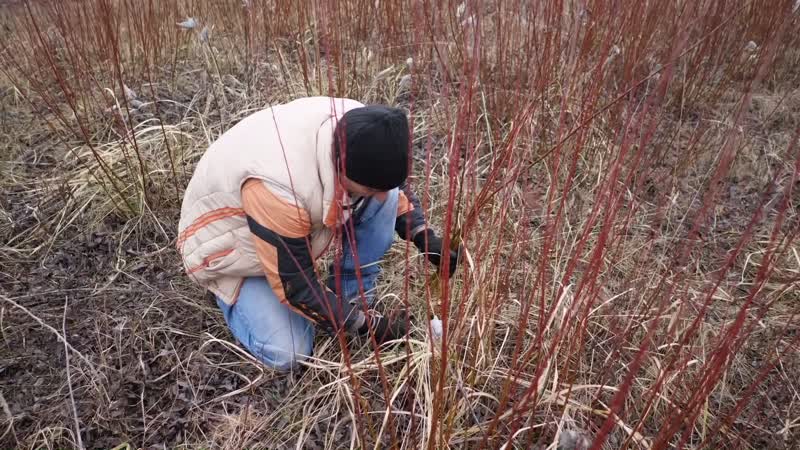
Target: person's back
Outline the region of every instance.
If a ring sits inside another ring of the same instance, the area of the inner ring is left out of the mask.
[[[182,209],[184,213],[191,209],[193,203],[203,196],[230,189],[230,183],[243,175],[252,174],[288,183],[290,169],[303,171],[303,176],[310,167],[306,164],[316,159],[317,136],[322,126],[333,117],[340,117],[349,110],[364,105],[353,100],[327,97],[309,97],[270,107],[251,114],[226,131],[211,144],[198,163],[194,175],[187,188]],[[184,228],[183,217],[179,228]],[[233,170],[242,172],[234,175]]]

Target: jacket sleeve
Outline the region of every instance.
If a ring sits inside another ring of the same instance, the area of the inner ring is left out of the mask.
[[[427,228],[427,225],[423,215],[419,200],[405,181],[400,188],[397,216],[395,224],[395,232],[403,239],[411,241],[415,235]]]
[[[348,302],[341,302],[334,293],[318,280],[310,250],[310,239],[311,223],[308,213],[291,199],[287,199],[277,194],[260,179],[250,179],[241,187],[242,202],[249,228],[252,233],[257,254],[269,283],[279,300],[329,333],[333,333],[342,328],[353,331],[364,324],[364,315],[362,311]]]

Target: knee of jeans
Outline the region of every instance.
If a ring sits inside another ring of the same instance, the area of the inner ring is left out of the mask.
[[[312,353],[312,341],[304,341],[302,342],[295,341],[284,346],[280,346],[265,344],[254,342],[253,351],[258,359],[270,367],[277,371],[284,372],[289,371],[297,367],[300,362],[304,361],[310,357]]]

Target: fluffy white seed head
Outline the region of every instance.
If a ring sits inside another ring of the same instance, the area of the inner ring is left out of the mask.
[[[138,96],[136,92],[130,88],[125,84],[123,84],[123,89],[126,99],[130,101],[137,99]]]
[[[407,74],[403,76],[402,76],[399,81],[398,90],[401,92],[405,92],[410,90],[411,89],[412,79],[411,75]]]
[[[377,73],[373,81],[376,82],[385,78],[391,74],[393,70],[393,67],[389,67]]]
[[[177,23],[178,26],[184,29],[189,30],[193,29],[197,27],[199,23],[198,22],[195,18],[191,17],[188,18],[182,22]]]
[[[569,430],[563,430],[559,436],[557,450],[588,450],[591,444],[591,443],[587,436],[579,431]]]
[[[363,48],[362,49],[362,58],[366,61],[368,62],[373,60],[374,56],[374,54],[372,50],[365,47]]]
[[[613,45],[609,51],[609,53],[607,59],[605,60],[605,64],[610,64],[621,52],[621,50],[619,46],[615,45],[614,46]]]
[[[434,318],[430,320],[431,329],[433,336],[438,339],[442,337],[443,333],[443,329],[441,320],[438,317],[434,316]]]

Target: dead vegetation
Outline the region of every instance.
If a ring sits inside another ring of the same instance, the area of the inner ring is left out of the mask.
[[[91,0],[83,2],[16,2],[0,5],[0,416],[0,446],[8,448],[220,448],[681,448],[791,448],[800,438],[800,329],[800,250],[797,243],[800,163],[799,16],[792,1],[602,2],[404,2],[162,1]],[[314,358],[295,374],[278,376],[256,362],[234,343],[215,305],[183,275],[174,244],[181,194],[196,161],[213,139],[251,111],[302,95],[336,95],[406,107],[414,121],[415,185],[431,221],[469,249],[466,267],[446,286],[433,279],[415,251],[398,242],[387,256],[380,288],[381,302],[407,302],[421,318],[435,312],[447,325],[447,340],[431,340],[427,322],[420,320],[404,347],[377,352],[367,343],[318,338]]]

